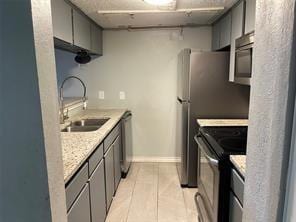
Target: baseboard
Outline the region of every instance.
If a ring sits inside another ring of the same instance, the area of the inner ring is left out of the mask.
[[[174,157],[133,157],[132,162],[180,162],[180,158]]]

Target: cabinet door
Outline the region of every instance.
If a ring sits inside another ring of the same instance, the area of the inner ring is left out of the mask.
[[[244,15],[244,1],[241,1],[238,5],[233,8],[231,12],[232,17],[231,30],[231,39],[230,58],[230,64],[229,77],[229,81],[233,82],[234,81],[235,63],[235,40],[243,35],[243,31]]]
[[[246,6],[245,23],[245,34],[249,33],[255,30],[255,24],[256,0],[246,0]]]
[[[120,136],[118,136],[114,142],[114,171],[115,173],[114,178],[115,176],[114,182],[115,190],[116,190],[119,184],[121,177],[121,166],[120,161],[121,157],[120,140]]]
[[[102,30],[97,26],[93,24],[91,24],[91,51],[96,54],[101,55],[103,54],[102,49]]]
[[[88,184],[86,184],[84,188],[74,203],[70,209],[68,213],[68,222],[91,222],[90,209],[89,189],[89,188]]]
[[[220,47],[220,24],[219,22],[215,24],[214,24],[212,32],[212,50],[214,51],[219,49]]]
[[[106,203],[105,190],[106,192],[105,185],[105,179],[104,164],[104,160],[101,160],[101,161],[95,170],[90,178],[90,183],[89,181],[90,186],[90,190],[91,210],[91,217],[93,222],[104,222],[106,217]]]
[[[72,10],[70,6],[62,0],[51,0],[52,13],[53,33],[54,37],[58,38],[59,39],[72,44],[73,43],[72,32]]]
[[[91,49],[91,45],[90,40],[91,42],[90,31],[90,23],[88,19],[77,11],[73,11],[73,18],[74,44],[75,45],[84,49],[89,50]]]
[[[104,157],[105,161],[105,167],[106,191],[106,202],[107,208],[108,210],[111,204],[114,192],[114,152],[113,145],[111,145],[109,149],[106,153]]]
[[[230,45],[231,39],[231,13],[229,13],[224,17],[223,17],[221,21],[220,34],[220,48],[223,48]]]

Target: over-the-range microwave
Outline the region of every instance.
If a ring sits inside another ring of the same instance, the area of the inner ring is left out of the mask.
[[[252,32],[241,37],[236,40],[235,62],[235,67],[234,82],[241,84],[248,85],[250,85],[252,76],[252,67],[253,57],[254,37],[254,32]]]

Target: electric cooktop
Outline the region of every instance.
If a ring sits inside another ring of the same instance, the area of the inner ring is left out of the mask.
[[[247,138],[247,126],[244,126],[240,127],[201,127],[200,130],[201,136],[204,137],[216,154],[220,157],[232,155],[242,155],[246,154]]]

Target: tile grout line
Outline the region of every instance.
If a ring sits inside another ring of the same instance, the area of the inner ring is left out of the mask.
[[[126,217],[125,222],[129,221],[128,220],[129,215],[132,202],[134,194],[135,188],[137,182],[138,176],[138,174],[142,165],[141,164],[138,170],[137,170],[135,178],[135,182],[133,188],[131,196],[131,198],[128,209]]]

